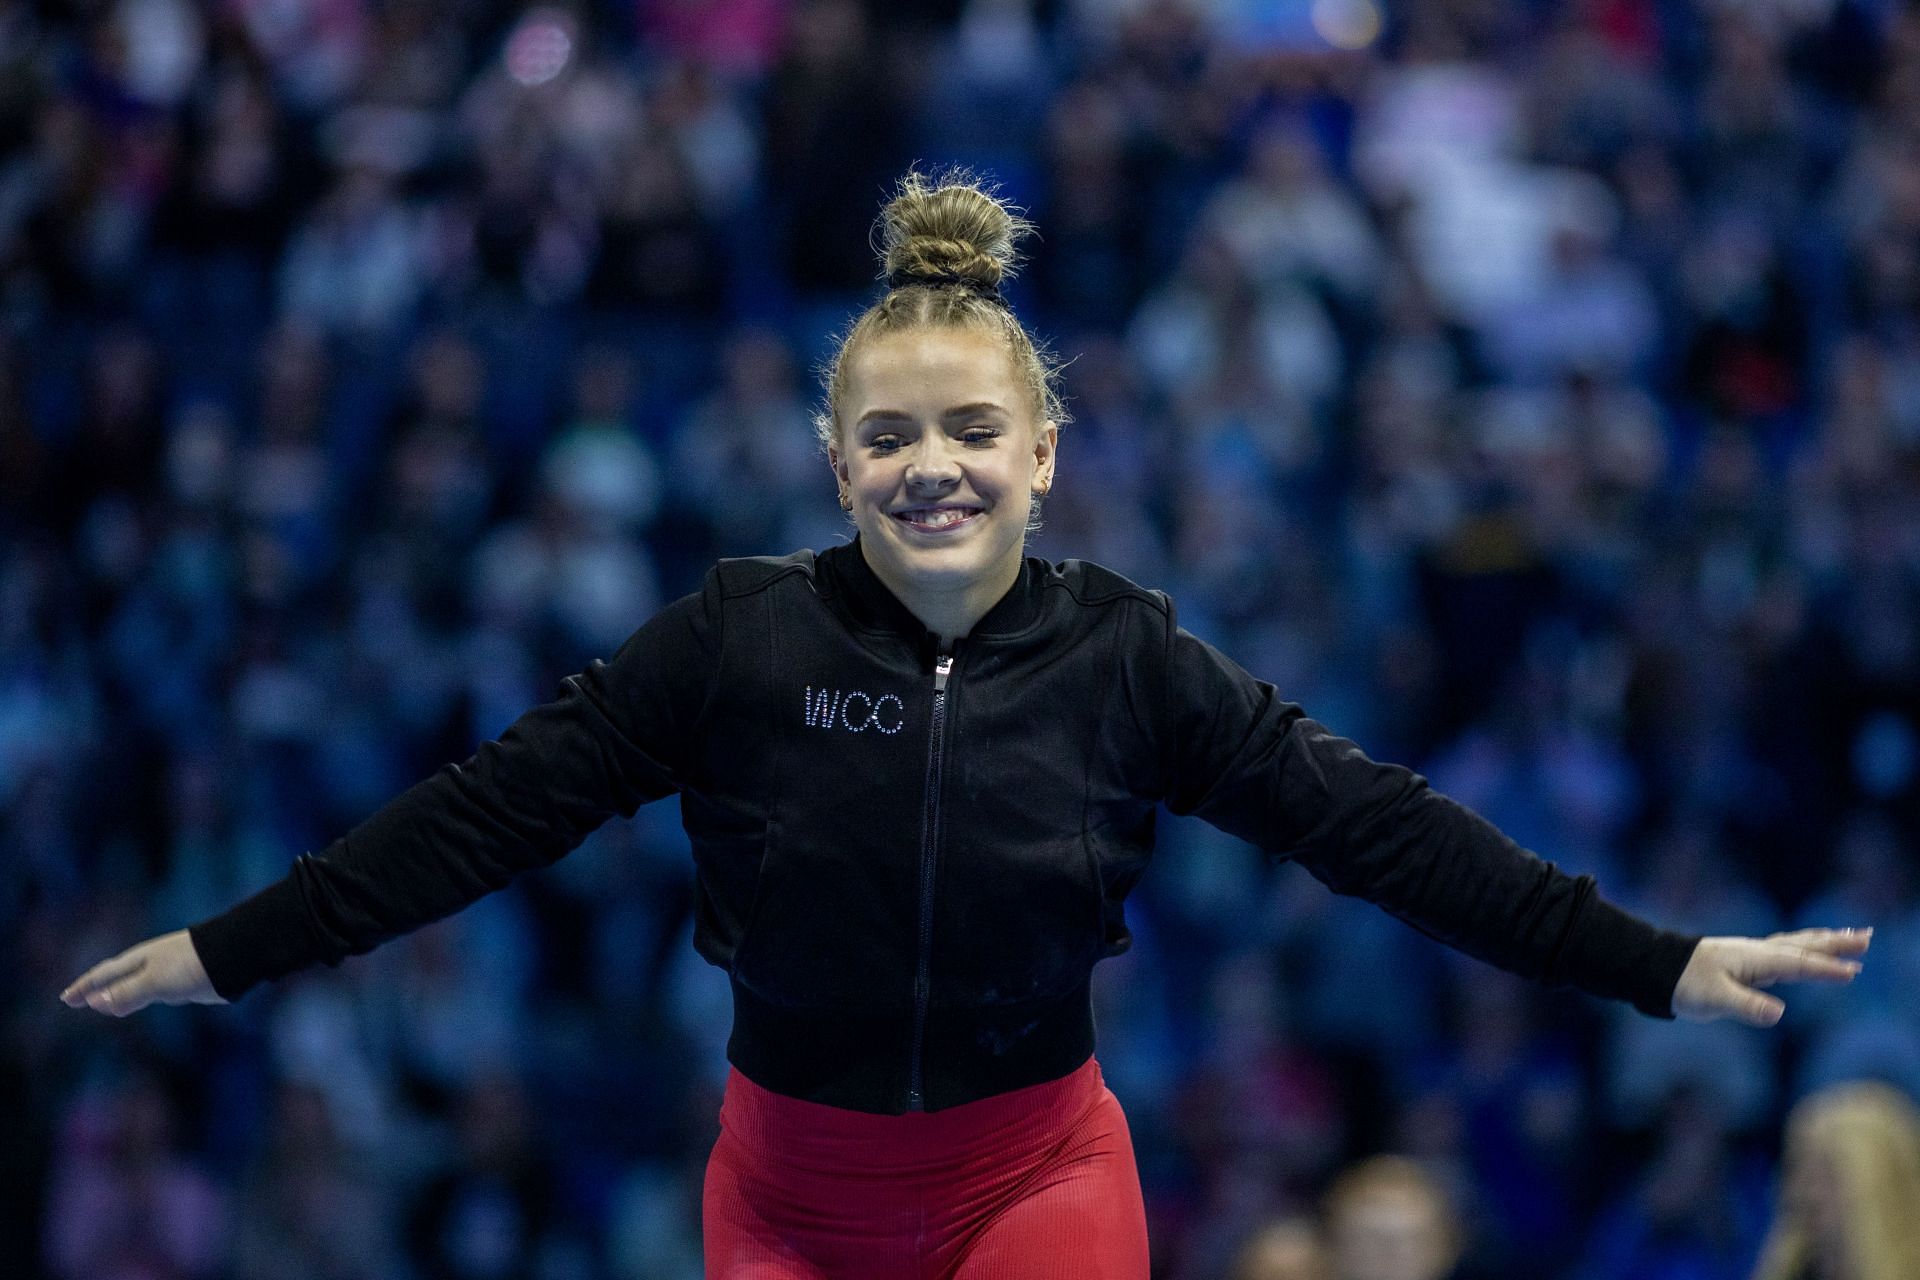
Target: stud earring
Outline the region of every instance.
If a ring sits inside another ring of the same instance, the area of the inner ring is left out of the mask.
[[[845,510],[851,511],[850,495],[844,489],[839,493],[839,505]]]

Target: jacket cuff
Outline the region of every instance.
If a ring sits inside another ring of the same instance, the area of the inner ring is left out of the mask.
[[[1649,1017],[1673,1019],[1672,998],[1680,977],[1702,937],[1657,927],[1594,894],[1586,904],[1585,917],[1569,939],[1562,961],[1563,980],[1599,996],[1627,1001]]]
[[[321,959],[321,952],[313,944],[295,871],[219,914],[188,927],[187,931],[215,992],[230,1003],[261,982],[278,978]]]

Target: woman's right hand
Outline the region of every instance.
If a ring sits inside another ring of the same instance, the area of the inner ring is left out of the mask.
[[[170,1005],[230,1003],[215,992],[186,929],[181,929],[140,943],[86,971],[61,994],[62,1001],[72,1008],[84,1005],[116,1017],[126,1016],[156,1002]]]

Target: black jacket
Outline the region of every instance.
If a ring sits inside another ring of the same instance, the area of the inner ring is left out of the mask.
[[[285,879],[189,930],[216,991],[226,999],[313,962],[332,965],[458,909],[567,853],[607,818],[678,790],[696,869],[696,949],[730,976],[735,1001],[729,1060],[750,1079],[781,1094],[868,1112],[932,1111],[1065,1075],[1093,1052],[1090,969],[1130,944],[1121,904],[1149,863],[1158,802],[1300,863],[1334,890],[1374,901],[1429,934],[1511,971],[1624,1000],[1662,1018],[1696,939],[1655,928],[1602,901],[1591,878],[1566,876],[1403,767],[1375,762],[1178,624],[1171,599],[1088,562],[1026,559],[1016,583],[949,655],[865,563],[858,539],[825,552],[720,560],[698,591],[662,609],[605,662],[596,661],[472,756],[408,789],[318,855],[301,854]]]

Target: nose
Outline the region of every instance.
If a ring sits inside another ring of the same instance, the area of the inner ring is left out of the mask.
[[[910,489],[931,493],[942,492],[958,484],[960,469],[950,450],[950,445],[942,431],[927,431],[922,433],[919,443],[915,445],[906,467],[905,480]]]

